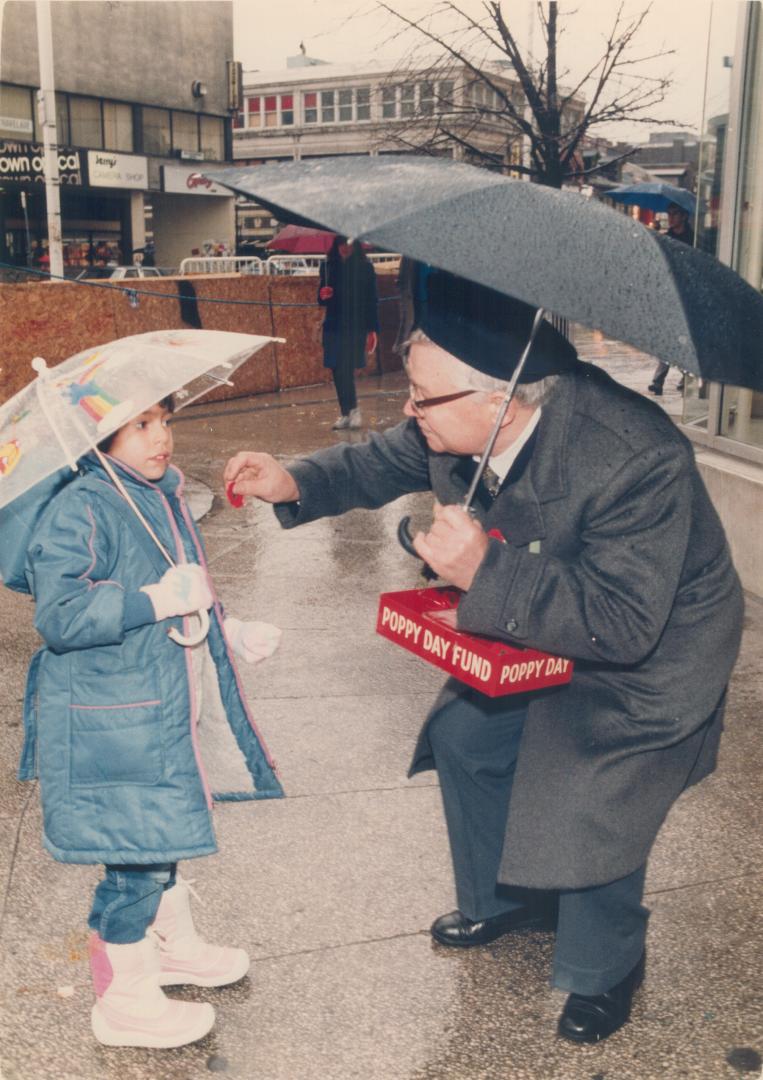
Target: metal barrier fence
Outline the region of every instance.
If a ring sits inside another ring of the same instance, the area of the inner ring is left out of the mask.
[[[182,260],[178,271],[180,275],[232,273],[243,273],[259,275],[267,273],[262,259],[254,256],[212,256],[206,257],[192,256]]]
[[[228,273],[242,273],[277,276],[286,275],[295,275],[299,276],[317,274],[321,263],[325,261],[326,255],[274,255],[265,260],[252,256],[216,256],[204,257],[194,256],[183,259],[178,270],[180,275]],[[399,262],[400,256],[394,253],[377,253],[366,256],[374,266],[394,266]]]

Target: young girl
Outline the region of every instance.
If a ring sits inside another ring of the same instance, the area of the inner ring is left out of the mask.
[[[199,749],[204,729],[213,728],[216,741],[232,731],[246,767],[238,763],[232,798],[278,797],[283,791],[244,701],[231,650],[248,661],[260,660],[274,651],[281,631],[263,624],[224,619],[208,576],[202,544],[184,499],[182,474],[172,466],[171,398],[164,400],[118,430],[102,447],[135,503],[178,565],[171,567],[93,453],[82,459],[80,474],[45,508],[28,551],[26,577],[36,603],[35,624],[45,643],[31,662],[25,701],[26,737],[19,778],[40,777],[45,847],[61,862],[105,864],[105,875],[96,889],[89,918],[91,969],[96,997],[91,1024],[99,1042],[117,1046],[176,1047],[204,1037],[215,1021],[211,1004],[168,999],[161,987],[175,985],[224,986],[245,976],[250,961],[244,950],[209,945],[196,933],[189,908],[189,886],[176,876],[177,860],[211,854],[216,850],[211,814],[212,796]],[[191,625],[182,617],[211,607],[207,641],[191,650],[171,640],[167,630]]]

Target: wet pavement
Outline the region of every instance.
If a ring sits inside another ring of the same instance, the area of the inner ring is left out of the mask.
[[[262,504],[234,510],[220,496],[222,468],[231,451],[266,448],[284,460],[338,440],[363,440],[366,432],[332,433],[336,403],[328,386],[190,409],[176,425],[176,461],[190,475],[217,588],[230,614],[276,622],[285,632],[274,658],[242,673],[255,716],[277,761],[288,798],[261,803],[218,804],[215,815],[221,854],[183,866],[204,901],[196,920],[208,938],[245,946],[254,958],[249,977],[223,990],[172,990],[173,995],[212,1001],[218,1011],[216,1029],[199,1044],[170,1052],[102,1048],[91,1038],[85,919],[98,868],[59,865],[42,851],[36,786],[15,782],[25,669],[36,642],[30,600],[0,589],[0,637],[6,673],[0,685],[0,874],[3,960],[0,1077],[6,1080],[195,1080],[214,1072],[250,1080],[711,1080],[761,1074],[763,1007],[760,990],[761,938],[760,719],[763,694],[763,603],[749,600],[742,656],[734,678],[719,771],[675,805],[650,861],[646,901],[651,909],[647,979],[635,1002],[632,1023],[599,1047],[573,1047],[555,1038],[555,1022],[565,997],[548,986],[552,936],[529,932],[456,956],[431,942],[426,930],[434,917],[455,907],[439,791],[432,773],[408,781],[405,774],[420,721],[441,682],[438,672],[373,633],[378,594],[420,584],[415,562],[398,547],[394,532],[403,512],[426,523],[432,497],[414,495],[376,513],[360,511],[284,533]],[[400,374],[358,383],[367,428],[381,429],[397,421],[406,390]],[[652,368],[632,350],[585,335],[580,351],[643,392]],[[681,410],[672,372],[660,403],[674,416]]]

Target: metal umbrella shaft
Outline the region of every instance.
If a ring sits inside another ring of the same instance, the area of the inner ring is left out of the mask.
[[[534,318],[529,338],[507,388],[499,409],[486,446],[473,477],[462,506],[465,511],[470,511],[473,498],[482,476],[492,454],[493,449],[507,411],[513,399],[518,382],[542,322],[545,313],[543,308],[538,308]]]

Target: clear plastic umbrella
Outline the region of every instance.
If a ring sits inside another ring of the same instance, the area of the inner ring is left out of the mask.
[[[38,484],[46,492],[43,482],[64,467],[76,471],[78,458],[95,449],[115,485],[145,526],[171,566],[175,562],[130,497],[114,470],[96,447],[100,441],[169,394],[175,394],[178,409],[189,404],[217,385],[227,384],[238,367],[275,338],[214,330],[156,330],[89,348],[51,368],[38,356],[31,363],[38,376],[0,408],[0,509],[20,499]],[[208,615],[200,612],[201,628],[195,639],[202,640],[208,628]],[[181,644],[194,643],[172,630],[170,635]]]

